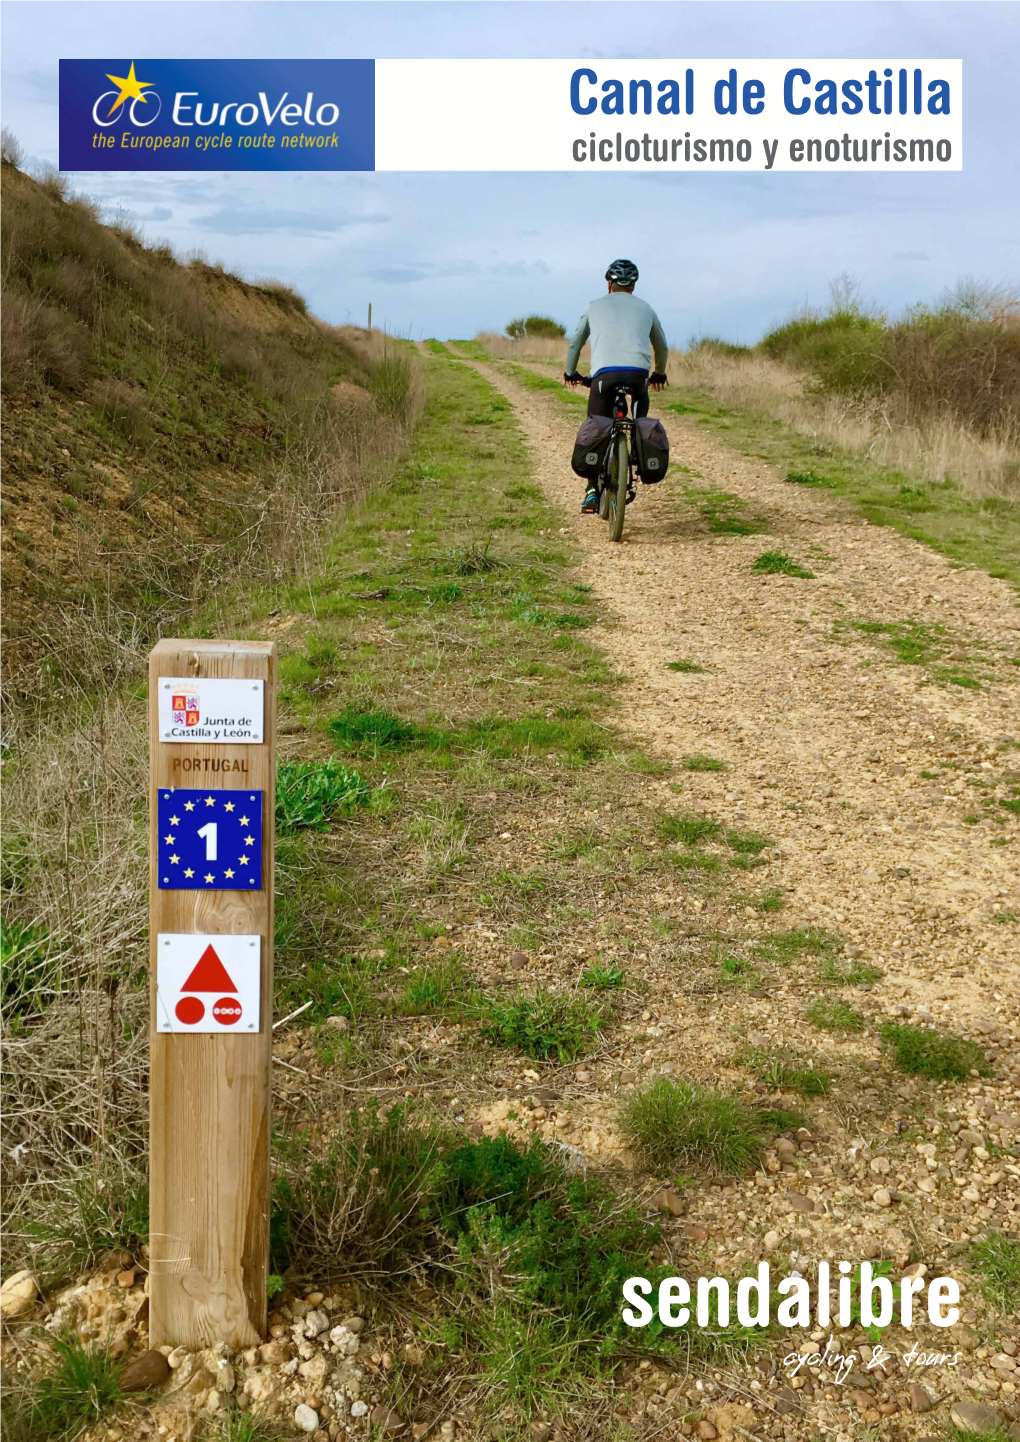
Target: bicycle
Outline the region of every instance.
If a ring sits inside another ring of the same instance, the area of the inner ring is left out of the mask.
[[[626,505],[635,498],[637,472],[633,443],[634,421],[631,393],[626,385],[620,385],[615,389],[612,402],[613,422],[605,457],[596,484],[599,497],[599,516],[607,522],[610,540],[617,543],[622,540]],[[591,377],[580,377],[581,384],[590,389],[592,382]]]

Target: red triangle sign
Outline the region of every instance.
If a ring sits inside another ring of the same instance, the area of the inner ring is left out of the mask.
[[[197,992],[227,992],[236,993],[237,989],[211,943],[206,948],[181,989],[182,993]]]

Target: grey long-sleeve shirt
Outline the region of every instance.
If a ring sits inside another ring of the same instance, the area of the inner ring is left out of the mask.
[[[655,371],[665,372],[667,364],[667,343],[660,321],[651,306],[630,292],[614,291],[600,296],[591,302],[581,318],[570,344],[566,362],[567,375],[575,372],[582,346],[591,337],[591,376],[607,370],[630,369],[652,370],[651,360],[654,347]]]

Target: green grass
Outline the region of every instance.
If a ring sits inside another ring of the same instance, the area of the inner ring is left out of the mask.
[[[779,912],[785,904],[786,889],[778,886],[767,889],[761,893],[754,903],[755,910],[763,914],[773,914]]]
[[[700,514],[707,520],[709,533],[725,535],[749,535],[768,530],[766,522],[760,516],[750,516],[745,513],[745,502],[741,497],[721,490],[704,488],[684,487],[684,493],[688,500],[698,508]]]
[[[876,465],[866,455],[819,441],[776,419],[771,413],[729,408],[727,429],[714,430],[719,440],[736,451],[751,451],[774,466],[786,468],[794,484],[813,484],[795,477],[816,476],[826,489],[850,502],[855,512],[873,524],[888,526],[962,564],[977,566],[1020,587],[1020,507],[1001,498],[972,495],[953,479],[920,483],[898,471]],[[680,404],[692,411],[707,411],[717,404],[712,396],[683,389]]]
[[[689,1082],[659,1078],[624,1103],[620,1113],[620,1128],[650,1168],[662,1176],[674,1167],[690,1165],[727,1173],[742,1173],[754,1162],[765,1139],[757,1117],[738,1100]]]
[[[787,1047],[748,1046],[738,1053],[738,1061],[772,1088],[797,1090],[804,1095],[822,1096],[828,1094],[831,1078],[828,1073],[815,1067]]]
[[[323,762],[288,761],[277,767],[276,822],[278,834],[288,835],[303,828],[326,830],[331,820],[340,815],[350,815],[370,802],[370,789],[357,771],[351,770],[334,759]]]
[[[775,550],[762,553],[753,562],[752,571],[759,574],[780,574],[792,577],[807,579],[814,578],[815,573],[791,559],[788,555],[780,551]]]
[[[683,813],[679,814],[662,816],[657,827],[660,836],[668,842],[680,842],[687,846],[694,846],[702,841],[718,836],[721,830],[720,823],[712,818],[696,813]]]
[[[667,669],[677,673],[688,674],[701,674],[705,673],[706,668],[693,661],[685,659],[680,659],[665,663]]]
[[[616,990],[624,987],[627,979],[625,971],[617,965],[607,964],[597,964],[586,967],[580,978],[581,985],[596,991]]]
[[[754,965],[745,959],[735,956],[726,956],[720,964],[718,973],[719,979],[723,984],[750,987],[756,986],[759,979],[759,971]]]
[[[982,1278],[982,1291],[987,1300],[1004,1313],[1015,1314],[1020,1308],[1020,1240],[997,1231],[990,1231],[986,1237],[972,1246],[971,1253],[972,1264]]]
[[[793,928],[763,935],[755,944],[755,950],[767,960],[776,964],[785,964],[799,959],[805,955],[831,954],[835,948],[841,944],[837,936],[820,928]]]
[[[473,988],[460,958],[448,955],[422,966],[406,981],[399,1008],[405,1014],[416,1015],[435,1012],[458,1014],[473,995]]]
[[[30,1427],[37,1429],[40,1436],[59,1442],[70,1442],[91,1425],[109,1419],[122,1397],[119,1384],[120,1368],[105,1348],[82,1343],[74,1334],[52,1340],[52,1363],[36,1383],[29,1413]]]
[[[696,754],[683,757],[683,764],[685,769],[691,772],[718,772],[727,769],[725,761],[705,755]]]
[[[602,728],[587,719],[557,720],[534,717],[518,719],[487,717],[474,721],[458,730],[408,721],[386,710],[364,710],[350,707],[328,723],[329,733],[338,744],[351,753],[424,752],[439,760],[472,752],[483,752],[493,758],[506,759],[538,750],[563,752],[572,764],[582,765],[601,756],[606,749],[606,740]]]
[[[864,1031],[865,1019],[862,1014],[840,999],[820,999],[810,1004],[805,1013],[806,1019],[820,1029],[832,1032],[852,1034]]]
[[[813,471],[806,471],[802,472],[790,471],[785,478],[787,482],[813,488],[831,488],[833,484],[827,477],[820,476]]]
[[[533,996],[517,995],[504,1000],[492,999],[483,1008],[482,1035],[495,1044],[513,1047],[536,1060],[556,1059],[563,1064],[591,1051],[597,1041],[601,1027],[608,1015],[607,1007],[580,996],[566,997],[539,990]]]
[[[42,1014],[60,992],[62,984],[59,965],[53,957],[49,936],[44,928],[0,917],[0,989],[2,993],[4,1014],[17,1029],[32,1018]]]
[[[950,1033],[903,1024],[888,1022],[881,1027],[882,1038],[892,1050],[894,1061],[899,1069],[909,1074],[926,1076],[936,1080],[968,1081],[973,1071],[982,1076],[991,1076],[992,1068],[984,1051],[979,1045]]]
[[[816,979],[819,985],[840,987],[849,986],[866,989],[874,985],[880,978],[882,974],[880,969],[856,959],[832,954],[824,954],[819,961],[816,973]]]
[[[759,833],[750,830],[730,829],[725,832],[726,844],[735,852],[745,854],[756,855],[770,845],[769,838]]]

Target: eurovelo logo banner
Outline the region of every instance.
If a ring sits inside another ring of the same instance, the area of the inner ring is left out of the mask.
[[[303,170],[372,171],[375,165],[375,62],[371,60],[150,60],[129,57],[96,60],[64,59],[59,64],[59,164],[64,171],[157,170]]]

